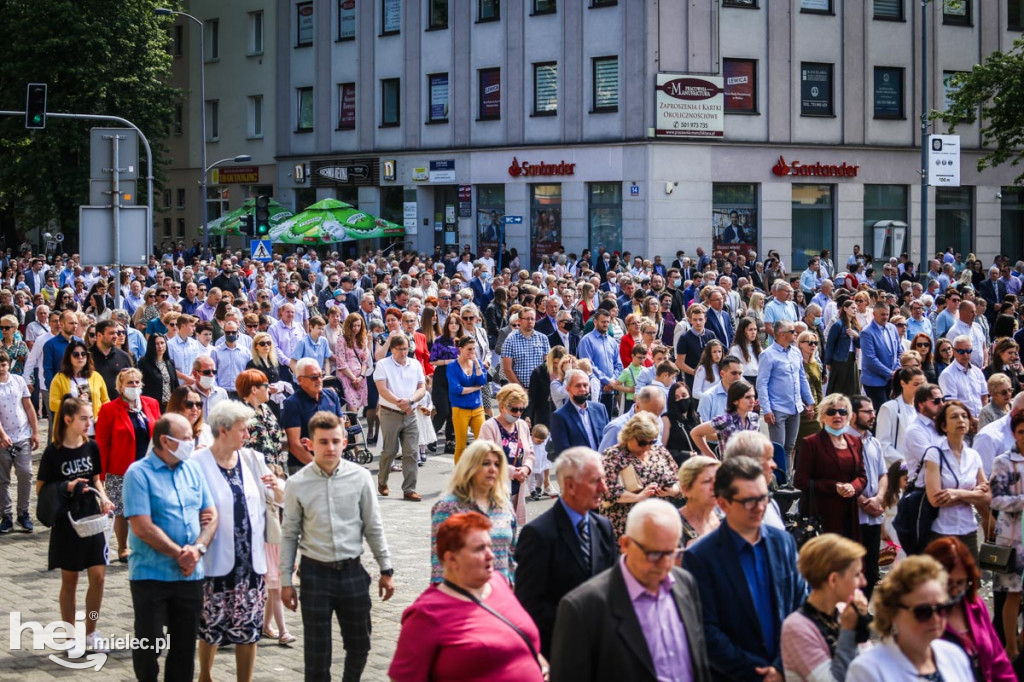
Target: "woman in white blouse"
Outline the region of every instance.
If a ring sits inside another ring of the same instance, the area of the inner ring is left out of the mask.
[[[746,316],[740,319],[734,336],[733,343],[728,354],[741,360],[743,377],[750,383],[756,383],[756,376],[758,372],[759,357],[762,350],[758,335],[758,329],[757,322],[754,318]]]
[[[965,441],[970,425],[970,415],[966,406],[961,401],[949,400],[942,406],[935,420],[936,430],[945,437],[938,446],[928,448],[924,455],[926,492],[930,503],[939,509],[937,518],[932,524],[928,542],[941,537],[954,536],[961,540],[971,551],[976,560],[978,556],[977,522],[974,512],[974,505],[988,505],[991,498],[989,487],[979,454],[973,449],[967,446]]]
[[[916,411],[914,404],[914,396],[919,387],[927,383],[923,370],[906,368],[897,373],[900,389],[900,395],[884,403],[878,411],[875,435],[887,453],[887,461],[902,460],[907,433],[914,422]]]

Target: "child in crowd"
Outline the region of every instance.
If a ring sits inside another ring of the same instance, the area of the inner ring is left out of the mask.
[[[882,541],[885,546],[882,549],[882,557],[893,556],[895,561],[905,558],[906,554],[899,545],[899,541],[893,525],[897,510],[898,503],[906,487],[908,479],[907,465],[905,461],[900,460],[893,463],[889,468],[887,474],[887,490],[883,500],[884,511],[883,516]],[[895,550],[889,548],[894,546]]]
[[[537,424],[532,428],[531,435],[535,447],[534,451],[535,455],[534,469],[531,475],[535,477],[529,499],[536,501],[541,499],[545,496],[553,496],[550,484],[550,471],[551,465],[546,452],[550,434],[548,427],[542,424]]]
[[[620,408],[620,414],[628,412],[634,403],[637,380],[644,369],[644,362],[647,358],[648,350],[644,344],[638,342],[631,351],[631,364],[624,368],[618,379],[617,390],[622,394],[622,402]]]
[[[589,379],[591,391],[591,400],[596,402],[600,401],[602,387],[599,378],[594,374],[592,362],[586,358],[581,358],[577,360],[577,368],[585,373]]]
[[[430,392],[426,391],[422,399],[416,403],[414,407],[419,435],[419,443],[418,464],[421,468],[427,460],[427,446],[436,442],[437,436],[432,424],[432,416],[434,408]],[[392,471],[401,471],[401,463],[397,462],[397,469],[392,465]]]

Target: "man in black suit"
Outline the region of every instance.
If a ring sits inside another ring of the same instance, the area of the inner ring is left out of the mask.
[[[695,580],[688,572],[675,566],[682,528],[679,512],[670,504],[661,499],[646,499],[634,505],[628,516],[626,530],[619,543],[624,556],[609,569],[570,592],[559,603],[552,647],[551,676],[552,681],[605,682],[652,682],[665,679],[684,679],[705,682],[712,680],[704,635],[699,594]]]
[[[618,554],[610,521],[596,513],[607,490],[601,456],[590,448],[576,447],[565,451],[556,462],[554,468],[561,492],[560,498],[550,509],[522,528],[516,546],[516,595],[539,629],[543,655],[549,659],[558,603],[564,595],[614,564]]]
[[[538,307],[537,316],[537,322],[535,326],[535,331],[549,337],[556,332],[556,316],[559,310],[560,305],[558,300],[554,297],[542,293],[536,295],[543,298],[540,303],[535,299]]]
[[[556,328],[548,337],[550,347],[563,346],[568,351],[569,355],[576,356],[578,346],[580,339],[579,334],[573,330],[574,324],[571,313],[567,310],[559,310],[556,316]]]
[[[898,274],[894,271],[894,267],[887,263],[883,267],[883,276],[877,281],[876,285],[879,290],[899,296],[901,294],[901,290],[898,278]]]

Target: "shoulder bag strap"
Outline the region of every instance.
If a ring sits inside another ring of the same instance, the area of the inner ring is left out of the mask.
[[[916,470],[913,478],[908,481],[908,486],[915,486],[925,462],[925,457],[929,449],[935,446],[930,446],[932,447],[927,448],[923,454],[922,453],[922,458]],[[941,468],[941,458],[940,460],[940,470]]]
[[[442,583],[457,593],[467,598],[506,624],[521,637],[528,647],[534,659],[543,670],[538,654],[530,638],[517,626],[512,621],[502,614],[483,602],[470,592],[446,579]]]

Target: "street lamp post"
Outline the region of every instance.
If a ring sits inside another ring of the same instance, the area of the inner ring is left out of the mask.
[[[204,43],[205,26],[203,21],[190,14],[165,8],[157,8],[153,12],[159,16],[182,16],[196,23],[199,27],[200,63],[200,113],[201,135],[201,156],[200,165],[204,170],[200,179],[200,187],[201,195],[199,205],[200,217],[203,233],[204,253],[209,245],[207,230],[207,160],[206,145],[207,137],[205,107],[205,48]]]

